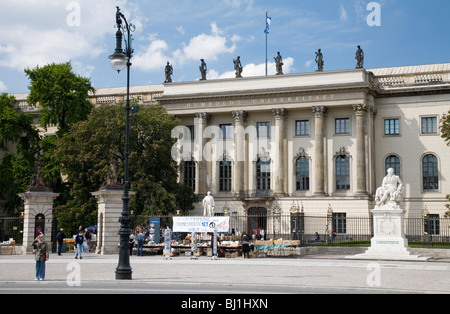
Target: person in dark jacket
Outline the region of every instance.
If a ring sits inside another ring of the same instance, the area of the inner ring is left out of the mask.
[[[249,242],[249,238],[245,231],[244,231],[241,238],[242,240],[242,248],[243,258],[249,258],[249,253],[250,249]]]
[[[58,232],[56,236],[57,244],[57,249],[58,255],[61,255],[61,250],[64,242],[66,238],[66,236],[63,231],[63,228],[61,228],[59,232]]]
[[[75,259],[79,258],[77,257],[79,256],[81,260],[82,258],[82,248],[84,240],[84,237],[82,231],[80,231],[78,235],[75,238],[75,246],[76,248]]]

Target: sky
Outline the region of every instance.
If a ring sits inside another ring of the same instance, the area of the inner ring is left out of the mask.
[[[284,62],[283,70],[284,74],[312,72],[316,70],[315,53],[320,47],[324,60],[324,71],[351,69],[356,67],[355,53],[358,45],[365,51],[365,69],[450,62],[450,41],[448,21],[450,10],[450,0],[381,0],[377,1],[353,0],[180,0],[0,0],[0,91],[12,94],[28,92],[29,80],[24,73],[24,69],[55,63],[71,62],[74,72],[90,79],[95,88],[126,86],[126,71],[118,73],[111,68],[109,57],[115,50],[115,18],[116,6],[120,7],[128,22],[135,25],[132,44],[134,49],[131,71],[131,85],[162,84],[165,78],[163,69],[168,61],[174,70],[172,78],[174,82],[192,81],[200,79],[200,59],[205,59],[208,69],[207,80],[234,77],[233,59],[239,56],[243,67],[242,77],[265,75],[266,43],[266,10],[271,20],[267,41],[268,75],[276,74],[274,58],[279,50]]]

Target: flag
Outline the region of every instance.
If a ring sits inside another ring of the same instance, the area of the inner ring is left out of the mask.
[[[267,16],[266,17],[266,27],[264,31],[266,34],[269,34],[269,29],[271,22],[271,18]]]

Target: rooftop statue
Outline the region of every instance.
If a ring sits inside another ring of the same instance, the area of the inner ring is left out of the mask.
[[[317,72],[318,71],[323,71],[324,63],[323,59],[323,55],[320,48],[319,50],[318,48],[318,52],[314,53],[316,54],[315,62],[316,61],[318,68]]]
[[[356,52],[355,58],[357,61],[357,65],[356,67],[357,69],[365,67],[364,66],[364,54],[363,50],[358,44],[358,48]]]
[[[242,71],[243,69],[240,60],[240,56],[238,56],[237,59],[233,59],[234,66],[236,78],[241,78],[242,76]]]
[[[172,78],[171,77],[173,73],[173,69],[172,64],[171,66],[168,60],[166,67],[165,68],[165,79],[164,83],[170,83],[172,82]]]
[[[204,60],[205,59],[201,59],[201,66],[200,64],[199,68],[201,75],[201,79],[199,80],[206,80],[207,68],[206,64]]]

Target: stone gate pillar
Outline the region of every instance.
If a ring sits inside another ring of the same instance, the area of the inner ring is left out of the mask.
[[[23,250],[24,254],[31,253],[32,251],[32,243],[36,237],[36,232],[41,231],[45,236],[45,240],[49,245],[52,240],[51,236],[52,230],[53,204],[54,199],[60,194],[49,191],[36,191],[30,190],[26,192],[18,194],[24,202],[24,217],[23,240]],[[40,221],[35,221],[37,217]]]
[[[118,189],[116,190],[102,190],[90,193],[96,197],[98,203],[97,238],[96,254],[118,254],[119,250],[118,248],[119,238],[118,234],[120,227],[119,219],[121,215],[123,204],[122,198],[123,194],[123,190]]]
[[[102,189],[102,190],[90,193],[95,196],[98,202],[97,241],[96,253],[104,255],[107,254],[118,254],[119,252],[118,244],[120,239],[118,234],[120,227],[119,219],[123,209],[123,202],[122,198],[123,194],[123,189]],[[129,192],[130,196],[136,193],[133,192]]]

